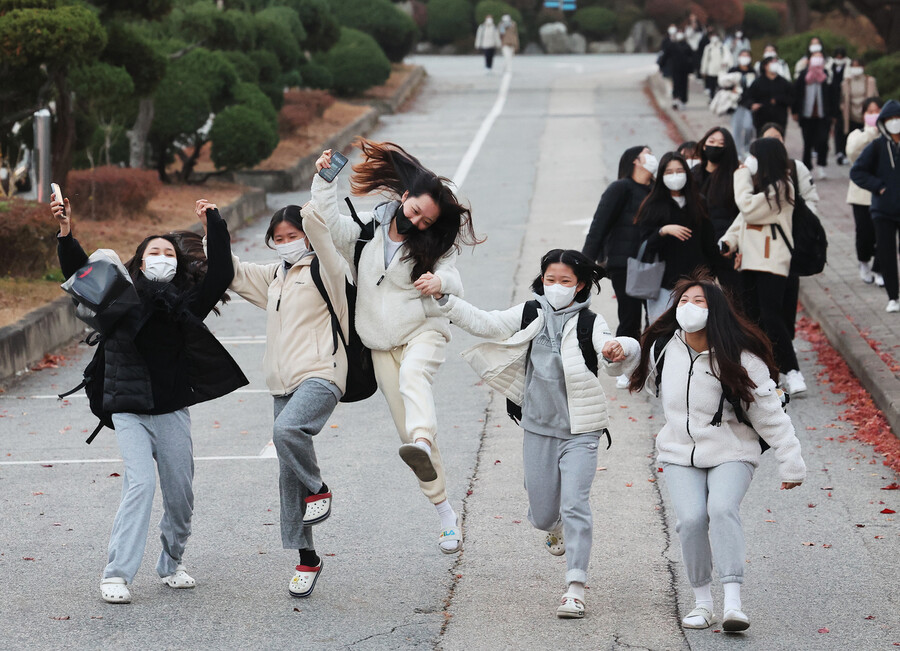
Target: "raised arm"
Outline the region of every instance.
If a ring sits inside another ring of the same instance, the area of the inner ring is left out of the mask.
[[[208,261],[206,274],[192,299],[190,308],[193,313],[201,318],[205,318],[226,291],[234,278],[234,270],[230,242],[230,237],[225,220],[221,216],[217,208],[213,207],[205,210],[206,221],[205,226],[207,234],[207,257]]]
[[[319,261],[322,280],[329,297],[332,297],[332,302],[344,329],[345,339],[349,339],[347,313],[348,305],[346,300],[338,300],[337,297],[346,295],[346,277],[349,270],[348,264],[337,249],[323,217],[308,204],[301,210],[304,230]]]
[[[455,295],[448,294],[443,305],[439,306],[440,312],[451,319],[453,324],[474,336],[494,340],[505,340],[520,330],[524,307],[523,303],[503,311],[483,311]],[[426,301],[430,300],[438,304],[434,299],[425,298]]]
[[[334,245],[346,261],[351,264],[354,258],[355,246],[359,238],[361,229],[350,216],[341,214],[338,207],[336,184],[325,181],[319,174],[314,174],[311,190],[311,200],[307,205],[322,217],[331,235]],[[326,163],[330,164],[330,149],[317,162],[317,168]]]
[[[68,199],[64,199],[54,196],[51,205],[51,212],[57,220],[59,225],[59,233],[57,237],[57,253],[63,275],[67,279],[88,261],[88,257],[76,239],[71,234],[71,207]]]

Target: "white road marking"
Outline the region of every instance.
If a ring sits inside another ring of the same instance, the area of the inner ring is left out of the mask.
[[[45,465],[49,466],[79,464],[116,463],[122,463],[122,459],[112,458],[101,458],[98,459],[47,460],[19,461],[0,461],[0,466],[29,465]],[[251,456],[216,456],[194,457],[194,461],[216,461],[239,460],[250,460],[270,457],[259,455]],[[275,459],[275,453],[270,456]]]
[[[261,451],[258,456],[261,458],[277,458],[277,452],[273,441],[270,440],[266,445]]]
[[[572,220],[564,222],[565,225],[576,226],[583,226],[583,234],[587,235],[590,229],[590,225],[594,222],[592,217],[582,219]]]
[[[511,70],[506,70],[503,76],[497,98],[491,110],[485,118],[469,146],[452,177],[454,183],[458,189],[462,187],[471,168],[493,124],[502,111],[507,97],[511,79]]]

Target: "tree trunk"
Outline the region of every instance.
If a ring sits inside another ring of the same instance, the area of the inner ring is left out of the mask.
[[[132,129],[127,131],[130,147],[130,157],[129,166],[133,168],[140,169],[144,169],[146,147],[148,135],[154,118],[154,101],[152,97],[144,97],[140,99],[138,115]]]
[[[52,128],[51,147],[51,168],[52,180],[62,187],[66,187],[67,175],[71,167],[72,156],[76,134],[72,97],[68,87],[67,77],[64,72],[59,71],[54,74],[54,83],[57,92],[56,103],[56,121]]]
[[[892,3],[880,2],[873,0],[853,0],[852,4],[864,15],[870,20],[875,27],[879,35],[883,38],[887,52],[891,53],[900,50],[900,8],[896,1]]]
[[[811,26],[811,19],[808,0],[788,0],[787,4],[788,10],[789,31],[796,32],[804,32],[809,30]]]

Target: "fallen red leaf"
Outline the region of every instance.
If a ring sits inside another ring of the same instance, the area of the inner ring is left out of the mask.
[[[817,506],[813,503],[808,503],[808,508],[814,508]]]
[[[293,612],[297,612],[298,613],[302,612],[299,608],[295,607],[293,608]]]
[[[632,487],[633,485],[633,483],[629,482],[624,485],[627,487]]]
[[[327,553],[323,555],[330,557],[333,557],[337,554],[333,553]]]
[[[875,616],[873,615],[869,615],[864,618],[866,620],[874,620],[875,618]]]
[[[863,528],[866,526],[863,524],[856,524],[855,526],[858,528]]]
[[[813,542],[803,542],[802,545],[812,547],[810,546],[815,546],[815,543]]]
[[[32,557],[23,557],[23,559],[21,560],[28,561],[32,561],[36,560]]]
[[[118,473],[114,472],[110,474],[109,477],[118,477],[122,476]]]
[[[887,508],[886,508],[881,511],[880,512],[880,513],[885,514],[895,514],[896,512],[897,511]]]
[[[50,619],[60,621],[70,620],[70,616],[56,616],[54,617],[50,617]]]
[[[494,465],[500,464],[501,462],[501,460],[497,459],[499,460],[495,460]]]
[[[823,548],[831,548],[832,546],[831,544],[823,543]]]
[[[657,470],[660,473],[664,472],[664,471],[663,467],[658,467]]]
[[[898,482],[894,482],[886,486],[881,488],[881,490],[896,490],[900,489],[900,484],[896,483]]]
[[[818,629],[818,633],[828,633],[830,632],[828,628],[823,628],[825,627]]]

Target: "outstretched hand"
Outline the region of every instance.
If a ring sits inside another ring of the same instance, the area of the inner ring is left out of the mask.
[[[425,296],[431,296],[437,299],[443,298],[441,293],[442,285],[441,278],[430,272],[426,272],[419,277],[414,283],[414,287],[418,290]]]
[[[195,212],[204,229],[205,233],[207,229],[207,209],[217,209],[216,204],[212,203],[205,199],[198,199],[195,204]]]
[[[71,217],[72,213],[68,198],[58,198],[54,192],[51,196],[51,212],[58,222],[61,236],[66,237],[71,231]]]

